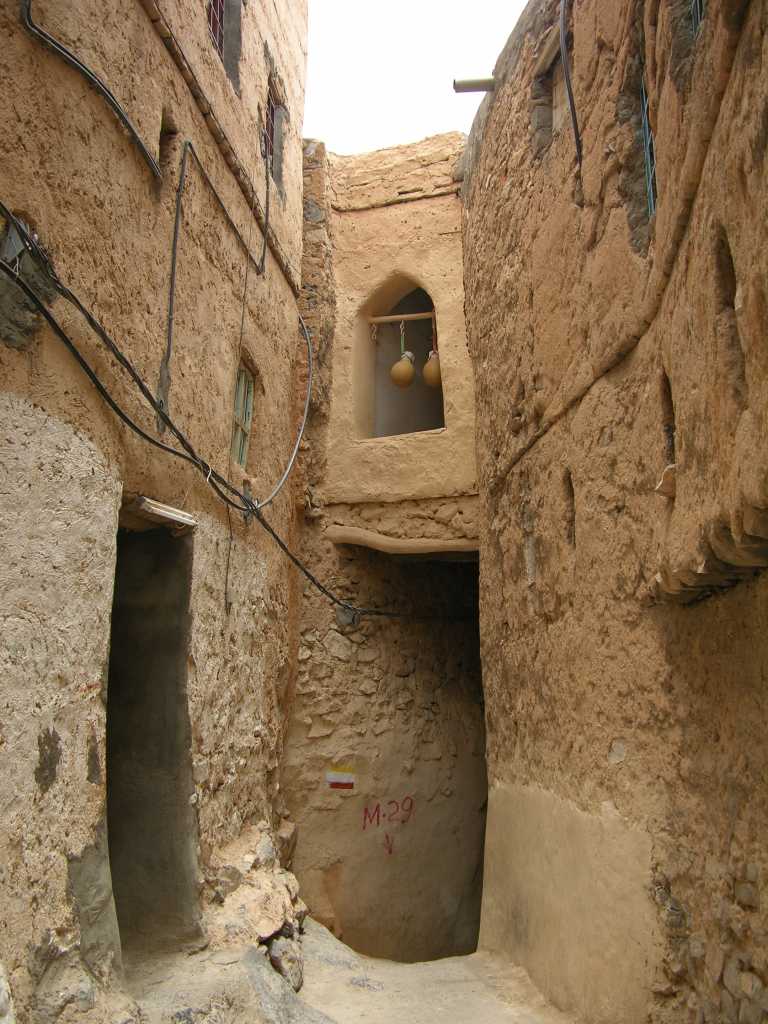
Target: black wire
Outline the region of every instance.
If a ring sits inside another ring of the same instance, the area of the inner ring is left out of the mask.
[[[269,206],[269,187],[267,182],[267,191],[263,247],[261,258],[257,260],[233,220],[200,159],[191,140],[187,139],[183,144],[178,184],[176,194],[175,216],[171,255],[171,267],[165,352],[161,363],[159,392],[167,396],[170,383],[170,360],[172,355],[179,240],[182,218],[184,188],[186,183],[188,160],[188,155],[191,154],[230,227],[259,275],[263,275],[266,259]],[[162,433],[164,427],[163,420],[159,419],[158,426]],[[160,404],[165,408],[163,400],[159,399]],[[270,173],[267,167],[267,179]]]
[[[256,515],[257,522],[266,530],[288,558],[319,591],[335,605],[346,610],[356,617],[383,617],[396,619],[407,618],[414,620],[424,618],[434,618],[427,616],[411,616],[403,613],[378,609],[362,608],[342,599],[337,596],[318,580],[290,549],[274,529],[264,518],[261,510],[257,510]]]
[[[567,6],[568,0],[561,0],[560,13],[560,45],[563,70],[574,136],[578,165],[580,171],[582,166],[582,144],[571,78],[571,72],[567,44]]]
[[[177,439],[189,456],[191,461],[205,474],[209,483],[224,488],[237,497],[244,497],[232,485],[199,456],[185,436],[176,426],[152,394],[141,376],[98,321],[71,290],[64,285],[56,274],[47,256],[21,223],[0,200],[0,212],[16,229],[22,239],[36,256],[40,256],[55,287],[61,296],[78,310],[90,327],[129,375],[139,389],[142,395]],[[29,288],[28,295],[38,308],[42,305],[41,313],[47,317],[47,309],[37,295]],[[254,502],[248,498],[248,504],[241,506],[233,504],[240,512],[253,512]],[[171,452],[176,450],[165,446]],[[29,287],[24,282],[25,290]]]
[[[107,403],[124,423],[139,436],[150,444],[167,453],[193,464],[205,475],[209,484],[219,497],[230,506],[243,513],[252,514],[253,508],[239,505],[227,497],[209,472],[206,472],[206,464],[198,457],[176,449],[154,438],[141,428],[121,407],[112,397],[107,388],[39,297],[8,263],[0,259],[0,271],[10,278],[25,294],[29,300],[46,320],[56,335],[66,346]],[[230,490],[236,490],[224,481]]]
[[[80,73],[103,97],[130,135],[153,174],[158,179],[162,177],[161,168],[146,146],[121,104],[102,80],[61,43],[34,22],[32,16],[32,0],[21,0],[21,20],[27,30],[62,59]]]
[[[196,465],[198,464],[192,457],[159,441],[148,434],[130,418],[111,396],[95,372],[84,358],[58,322],[48,310],[44,303],[29,286],[6,261],[0,259],[0,271],[8,277],[24,294],[46,320],[56,335],[66,346],[108,404],[124,423],[145,440],[156,447]]]
[[[80,312],[88,324],[116,359],[122,365],[164,425],[168,427],[194,462],[206,476],[207,482],[217,490],[222,487],[245,502],[243,506],[231,504],[245,514],[252,514],[258,508],[266,507],[274,500],[288,478],[298,453],[308,418],[310,404],[314,361],[310,334],[301,315],[298,320],[307,346],[307,391],[303,416],[292,452],[283,474],[267,498],[260,502],[239,491],[200,457],[186,437],[175,425],[164,407],[152,394],[141,376],[103,327],[79,299],[58,277],[47,255],[19,219],[0,200],[0,212],[16,229],[19,236],[32,253],[41,261],[58,292]]]
[[[201,459],[167,416],[168,425],[176,435],[183,439],[185,451],[180,451],[151,436],[132,419],[112,397],[107,388],[39,296],[6,261],[0,259],[0,271],[20,289],[71,353],[109,406],[125,424],[141,438],[160,450],[195,465],[205,477],[208,484],[226,505],[255,519],[311,584],[335,605],[349,612],[355,621],[363,617],[374,617],[423,619],[434,618],[427,616],[412,616],[401,613],[379,609],[362,608],[340,598],[319,581],[294,553],[266,519],[258,504],[225,480]],[[72,294],[68,293],[99,336],[139,383],[141,392],[153,408],[158,411],[157,404],[141,378],[103,328]],[[23,227],[0,201],[0,211],[23,232]],[[233,501],[222,491],[223,486],[243,501],[242,505]],[[50,262],[35,241],[31,239],[33,251],[43,253],[46,266],[50,267]],[[67,291],[56,276],[53,276],[56,286]],[[24,232],[25,240],[30,237]]]

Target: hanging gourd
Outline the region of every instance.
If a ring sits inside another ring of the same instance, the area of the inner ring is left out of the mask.
[[[400,321],[400,339],[401,357],[392,367],[390,371],[390,376],[394,384],[399,387],[404,389],[410,386],[415,376],[415,357],[413,353],[405,349],[405,321]]]
[[[436,335],[433,320],[432,348],[422,371],[424,382],[428,387],[437,389],[441,387],[441,374],[440,361],[438,352]]]
[[[441,388],[441,374],[439,354],[435,351],[431,351],[425,364],[423,370],[423,378],[426,385],[431,388]]]

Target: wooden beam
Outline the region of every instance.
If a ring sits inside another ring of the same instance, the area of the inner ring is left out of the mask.
[[[431,319],[435,319],[435,310],[427,312],[410,314],[390,315],[367,318],[370,324],[376,324],[399,323],[403,321],[411,321]]]
[[[439,540],[428,538],[396,538],[372,531],[351,526],[331,525],[325,529],[325,536],[333,543],[366,547],[392,555],[418,555],[478,552],[479,542],[477,538],[462,538],[446,540]]]

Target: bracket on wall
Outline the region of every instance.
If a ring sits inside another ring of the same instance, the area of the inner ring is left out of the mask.
[[[454,92],[459,93],[490,92],[494,91],[496,85],[495,78],[480,79],[454,80],[453,85]]]
[[[374,325],[392,323],[399,323],[403,321],[411,321],[431,319],[434,323],[435,317],[435,313],[433,309],[432,311],[408,314],[404,314],[388,315],[368,318],[368,322]]]
[[[390,555],[415,556],[465,556],[473,561],[479,548],[478,538],[458,538],[446,539],[393,537],[373,531],[357,527],[333,524],[325,528],[324,535],[333,545],[349,545],[369,548]]]
[[[124,502],[120,511],[120,525],[128,529],[137,530],[153,529],[157,525],[170,528],[175,535],[185,534],[196,528],[197,522],[190,514],[142,495],[135,495],[127,498]]]
[[[19,229],[12,219],[7,221],[0,217],[0,258],[50,306],[57,295],[49,270],[41,257],[42,249],[35,251],[25,242]],[[0,281],[0,340],[12,348],[23,348],[43,323],[43,318],[10,277]],[[20,220],[22,230],[27,230],[37,242],[37,236],[31,228]]]

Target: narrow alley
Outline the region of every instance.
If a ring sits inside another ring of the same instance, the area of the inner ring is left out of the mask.
[[[0,1],[0,1024],[768,1024],[768,0],[479,0],[462,12],[438,0],[68,0]],[[482,42],[490,66],[463,69]]]

